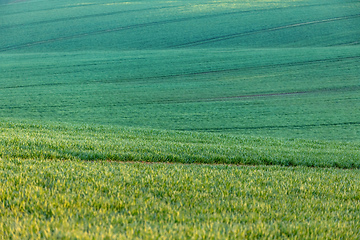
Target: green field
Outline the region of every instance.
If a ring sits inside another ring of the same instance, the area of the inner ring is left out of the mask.
[[[40,125],[31,123],[15,123],[7,122],[0,125],[1,132],[0,137],[0,158],[7,159],[19,159],[80,160],[144,161],[149,162],[167,162],[249,165],[273,165],[319,167],[332,167],[350,169],[355,168],[360,169],[360,143],[356,142],[322,141],[318,140],[304,140],[298,139],[288,140],[266,137],[256,137],[240,136],[227,134],[156,130],[141,128],[108,127],[91,125],[74,125],[55,123],[44,124]]]
[[[0,94],[0,117],[22,119],[45,120],[121,126],[144,127],[156,129],[213,132],[277,137],[351,141],[360,141],[359,65],[360,61],[359,34],[360,14],[358,1],[239,1],[163,1],[113,2],[105,0],[88,2],[74,1],[25,1],[1,5],[0,46],[1,81]]]
[[[49,238],[58,239],[245,239],[357,239],[359,235],[360,183],[360,170],[314,169],[299,167],[234,167],[225,166],[148,164],[62,161],[16,160],[0,161],[1,169],[0,173],[1,179],[7,178],[8,182],[0,181],[0,232],[4,238],[15,239]]]
[[[84,1],[18,0],[0,0],[0,239],[124,239],[128,238],[195,239],[273,238],[296,239],[358,239],[360,223],[359,188],[360,150],[360,2],[356,0],[190,0],[163,1],[159,0],[124,1],[96,0]]]

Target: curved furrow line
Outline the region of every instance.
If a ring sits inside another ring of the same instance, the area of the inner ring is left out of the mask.
[[[298,66],[316,63],[329,62],[335,62],[353,59],[360,59],[360,56],[350,56],[348,57],[341,57],[325,59],[314,60],[298,62],[273,64],[258,66],[248,66],[236,68],[226,69],[207,71],[187,73],[175,74],[161,75],[157,76],[139,77],[135,77],[127,78],[128,82],[130,78],[132,81],[146,81],[148,84],[150,80],[163,79],[175,78],[182,77],[191,77],[210,74],[218,74],[229,73],[237,71],[245,71],[253,69],[266,68],[270,68],[288,66]],[[26,85],[10,86],[0,87],[0,89],[11,89],[22,88],[41,87],[63,85],[80,85],[85,84],[87,85],[92,84],[105,83],[112,84],[120,80],[94,80],[96,81],[82,82],[56,83],[50,83],[32,84]]]
[[[330,47],[339,46],[351,46],[360,45],[360,41],[356,41],[354,42],[348,42],[340,44],[330,45]]]
[[[54,86],[71,85],[78,85],[82,83],[76,83],[72,82],[70,83],[47,83],[37,84],[21,85],[10,86],[0,87],[0,89],[10,89],[27,88],[39,87]]]
[[[350,87],[327,88],[321,89],[317,89],[305,91],[286,92],[274,93],[270,93],[254,94],[234,96],[224,97],[207,98],[193,99],[175,100],[167,99],[169,100],[153,101],[149,101],[141,103],[132,103],[131,106],[136,105],[145,105],[162,104],[166,104],[197,103],[216,102],[225,101],[229,101],[249,99],[264,98],[269,97],[288,96],[292,96],[308,94],[314,94],[326,92],[328,93],[333,92],[337,92],[341,91],[352,92],[360,90],[360,86],[348,86]]]
[[[15,14],[28,13],[33,13],[47,11],[55,10],[66,9],[73,8],[86,7],[90,6],[103,5],[100,3],[89,3],[91,4],[77,5],[71,5],[65,6],[67,5],[58,6],[47,8],[32,10],[27,9],[24,11],[22,11],[12,12],[8,14],[4,14],[4,16],[9,15]],[[7,3],[3,4],[0,4],[1,5],[10,5]]]
[[[171,48],[180,48],[196,46],[211,43],[218,42],[235,38],[252,35],[281,30],[292,28],[300,27],[304,26],[311,25],[326,23],[351,19],[360,17],[360,13],[355,15],[346,16],[342,17],[338,17],[327,19],[298,23],[270,28],[266,28],[258,30],[244,32],[225,35],[223,36],[219,36],[187,43],[172,46]]]
[[[67,36],[64,36],[55,38],[47,39],[39,41],[31,42],[20,44],[0,48],[0,52],[3,52],[13,50],[30,47],[49,43],[62,41],[85,37],[90,36],[108,33],[116,32],[125,30],[129,30],[139,28],[162,24],[177,22],[182,21],[179,19],[175,20],[167,20],[148,23],[137,24],[125,26],[109,29],[100,30],[89,32]]]
[[[73,107],[73,105],[47,105],[41,106],[42,105],[33,106],[35,105],[30,105],[28,106],[0,106],[0,110],[4,110],[19,109],[33,109],[35,107],[39,109],[47,109],[59,108],[59,109],[67,107]]]
[[[187,21],[192,20],[196,20],[216,17],[255,12],[264,11],[269,11],[285,9],[290,7],[283,7],[281,8],[276,8],[255,10],[237,11],[213,14],[209,15],[205,15],[193,17],[185,17],[176,19],[172,19],[136,24],[114,28],[94,31],[85,33],[77,34],[55,38],[47,39],[39,41],[30,42],[8,46],[0,48],[0,52],[2,52],[24,48],[31,47],[31,46],[40,45],[48,43],[61,41],[84,37],[94,35],[104,34],[109,33],[145,27],[175,23]],[[244,33],[234,34],[229,35],[221,37],[216,37],[189,43],[174,46],[170,46],[170,48],[179,48],[189,46],[199,45],[214,41],[220,41],[225,40],[222,38],[231,38],[238,37],[242,35],[246,35],[255,34],[258,32],[269,31],[275,30],[275,28],[270,29],[266,29]],[[292,25],[277,27],[276,29],[287,28]],[[297,6],[297,8],[302,7],[310,7],[314,5],[305,5],[303,6]],[[301,25],[299,24],[292,24],[294,25]],[[354,16],[360,16],[360,14]]]
[[[270,68],[287,66],[291,67],[292,66],[298,66],[311,64],[316,63],[335,62],[348,60],[355,59],[360,59],[360,56],[349,56],[347,57],[340,57],[334,58],[313,60],[298,62],[286,63],[272,64],[257,66],[247,66],[236,68],[207,71],[187,73],[175,74],[171,74],[155,76],[139,77],[135,77],[127,78],[128,80],[131,79],[131,81],[139,81],[146,80],[146,84],[150,80],[163,79],[183,77],[191,77],[210,74],[218,74],[229,73],[237,71],[245,71],[253,69],[266,68]],[[25,88],[50,86],[65,85],[79,85],[84,84],[88,85],[90,84],[107,83],[111,84],[120,80],[94,80],[96,81],[82,82],[56,83],[50,83],[32,84],[26,85],[10,86],[0,87],[0,89],[8,89]],[[236,96],[232,98],[239,98],[242,96]],[[300,95],[303,92],[299,92]]]
[[[29,26],[34,25],[38,25],[50,23],[54,23],[66,21],[71,21],[83,19],[101,17],[124,14],[136,12],[150,11],[155,10],[160,10],[165,9],[176,8],[179,6],[165,6],[163,7],[157,7],[141,9],[124,10],[107,13],[102,13],[87,15],[72,17],[54,19],[35,22],[31,22],[19,24],[10,25],[6,26],[0,26],[0,29],[4,29],[18,27]]]
[[[329,92],[347,92],[358,91],[360,90],[360,86],[346,86],[344,87],[330,88],[316,89],[305,91],[286,92],[274,93],[257,94],[233,96],[216,98],[209,99],[205,99],[203,100],[214,101],[221,101],[241,99],[255,98],[270,97],[285,96],[298,95],[309,94]]]
[[[135,9],[118,11],[107,13],[103,13],[93,14],[81,16],[62,18],[33,22],[4,26],[0,26],[0,29],[3,29],[24,26],[33,25],[37,25],[41,24],[61,22],[63,21],[85,19],[95,17],[103,17],[115,15],[122,14],[137,12],[168,9],[178,8],[184,5],[177,5],[175,6],[168,6],[156,7],[140,9]],[[232,15],[257,12],[271,11],[285,9],[294,8],[313,7],[327,5],[332,5],[330,4],[318,4],[316,5],[308,5],[289,7],[281,7],[265,9],[245,10],[225,12],[205,15],[189,18],[190,20],[195,19],[209,18],[216,17]]]
[[[214,74],[223,73],[227,73],[245,70],[245,71],[253,69],[256,69],[263,68],[261,69],[270,68],[287,66],[291,67],[292,66],[299,66],[311,64],[315,63],[330,62],[335,62],[353,59],[360,59],[360,56],[349,56],[347,57],[341,57],[325,59],[312,60],[297,62],[286,63],[272,64],[263,65],[255,66],[247,66],[236,68],[224,69],[207,71],[197,72],[178,74],[160,75],[160,76],[145,77],[131,78],[133,80],[140,80],[161,79],[171,78],[182,77],[190,77],[200,75]]]
[[[249,10],[247,11],[239,11],[220,13],[215,14],[198,16],[194,17],[186,17],[175,19],[170,19],[164,20],[145,23],[136,24],[125,26],[114,28],[89,32],[80,34],[76,34],[68,36],[64,36],[56,38],[46,39],[44,40],[25,43],[8,46],[0,48],[0,52],[4,52],[6,51],[24,48],[48,43],[61,41],[84,37],[94,35],[98,35],[108,33],[116,32],[126,30],[130,30],[138,28],[167,24],[174,23],[182,22],[192,20],[196,20],[216,17],[247,13],[255,11],[260,11],[258,10]],[[273,10],[277,10],[282,8],[274,8]]]
[[[321,89],[317,89],[306,91],[285,92],[277,93],[267,93],[259,94],[243,95],[226,97],[222,97],[201,99],[194,99],[174,100],[170,99],[164,100],[155,100],[151,101],[148,100],[144,102],[121,102],[113,103],[106,106],[130,106],[153,105],[175,104],[190,103],[200,103],[213,102],[233,100],[237,100],[248,99],[269,97],[286,96],[298,95],[319,93],[323,92],[354,91],[358,91],[360,88],[360,86],[345,86],[347,87],[329,88]],[[0,106],[0,109],[26,109],[32,107],[33,105],[29,106]],[[52,108],[59,107],[57,108],[72,106],[74,105],[45,105],[40,108]],[[102,104],[100,105],[92,105],[92,108],[102,108],[105,106]],[[64,85],[62,84],[46,84],[38,86],[51,85]],[[35,85],[23,86],[26,87],[33,87],[37,85]],[[73,85],[72,83],[68,85]],[[80,85],[82,84],[76,83]]]
[[[198,18],[201,18],[201,16],[197,17],[191,17],[175,19],[171,19],[146,23],[135,24],[131,25],[108,29],[100,30],[84,33],[67,36],[57,37],[59,38],[54,38],[38,41],[14,45],[0,48],[0,52],[4,52],[6,51],[24,48],[48,43],[61,41],[68,40],[76,38],[80,38],[88,36],[103,34],[108,33],[117,32],[126,30],[130,30],[138,28],[148,27],[158,25],[173,23],[181,22],[191,20]]]
[[[255,130],[266,129],[268,130],[285,129],[308,128],[319,127],[332,127],[336,126],[353,125],[360,125],[360,122],[341,122],[339,123],[325,123],[313,124],[293,125],[283,125],[263,126],[256,126],[242,127],[238,127],[208,128],[191,128],[175,129],[173,130],[180,131],[198,131],[217,132],[221,131],[246,130]]]
[[[9,5],[21,2],[25,2],[29,0],[10,0],[4,3],[0,3],[0,5]]]
[[[30,10],[14,12],[8,13],[10,14],[3,13],[3,16],[15,14],[28,13],[32,13],[45,11],[56,10],[73,8],[86,7],[100,5],[102,5],[102,3],[88,3],[90,4],[79,5],[75,5],[61,6],[49,8],[33,10]],[[325,3],[321,4],[310,4],[306,5],[290,6],[280,8],[278,9],[286,8],[302,8],[322,6],[339,5],[343,5],[343,3]],[[171,6],[178,7],[187,6],[183,4],[178,4],[180,5],[173,5]],[[277,9],[278,8],[271,8],[267,9],[260,9],[260,11],[265,10]],[[2,5],[10,5],[7,3],[0,3],[0,7]],[[166,3],[169,4],[169,3],[170,2]],[[257,11],[259,10],[254,10]],[[25,1],[27,0],[23,0]]]

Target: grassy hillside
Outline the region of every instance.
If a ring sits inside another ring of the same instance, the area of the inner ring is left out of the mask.
[[[256,150],[254,154],[249,149],[230,160],[229,153],[220,151],[222,161],[289,165],[330,166],[352,167],[357,166],[358,157],[353,158],[353,146],[349,143],[349,152],[344,151],[332,158],[327,159],[331,148],[352,141],[356,145],[360,140],[360,87],[359,83],[360,67],[359,27],[360,14],[358,1],[228,1],[170,1],[113,2],[104,0],[88,2],[74,1],[0,1],[0,68],[0,117],[4,121],[3,126],[13,126],[15,139],[20,136],[19,144],[28,145],[27,140],[22,139],[18,121],[34,121],[41,124],[52,122],[66,122],[70,124],[101,125],[105,128],[126,129],[130,127],[168,131],[170,136],[176,131],[215,133],[204,137],[210,141],[217,136],[242,138],[246,135],[265,137],[272,139],[267,145],[272,146],[275,137],[284,142],[299,139],[335,141],[319,159],[314,155],[306,157],[290,156],[283,151],[297,152],[296,147],[291,144],[278,155],[276,146],[271,152]],[[190,159],[198,159],[199,151],[195,150],[185,156],[163,150],[159,155],[148,157],[162,161],[175,154],[177,161],[186,162]],[[125,156],[120,149],[113,151],[100,148],[99,152],[92,153],[88,156],[114,159]],[[37,148],[26,155],[23,151],[10,150],[1,156],[11,157],[24,156],[45,158]],[[56,158],[87,156],[80,148],[55,153]],[[52,127],[49,131],[57,139],[56,134],[63,135]],[[147,158],[142,155],[131,154],[134,159]],[[342,153],[346,155],[344,164],[340,161]],[[213,163],[217,157],[206,157]],[[88,138],[86,130],[80,137]],[[308,153],[312,152],[311,147],[303,151]],[[134,138],[140,139],[136,132]],[[238,141],[229,145],[236,146]]]
[[[112,52],[33,53],[29,54],[1,54],[0,117],[76,122],[163,129],[263,135],[278,137],[335,140],[359,140],[360,134],[359,63],[360,47],[336,47],[328,48],[246,50],[179,50]]]
[[[323,1],[319,0],[305,1],[163,1],[115,2],[104,0],[100,1],[2,1],[0,7],[0,84],[0,117],[103,124],[121,126],[144,127],[159,129],[231,133],[288,138],[299,138],[352,141],[359,139],[360,100],[359,69],[360,1]]]
[[[159,162],[204,163],[210,164],[267,165],[354,168],[360,168],[360,162],[359,143],[332,141],[296,140],[281,140],[273,138],[248,137],[224,134],[167,131],[161,130],[96,126],[55,124],[51,123],[41,125],[30,123],[11,123],[7,122],[0,125],[0,158],[7,159],[17,158],[26,159],[61,159],[84,160],[102,160]]]
[[[99,162],[13,160],[0,162],[0,179],[8,179],[0,182],[0,235],[6,239],[47,239],[52,238],[69,239],[235,239],[358,239],[359,233],[360,185],[359,170],[320,169],[271,167],[241,167],[219,166],[115,163]]]
[[[21,239],[160,239],[237,239],[241,238],[298,239],[357,239],[359,235],[360,103],[360,2],[356,0],[190,0],[163,1],[159,0],[125,1],[91,0],[85,2],[77,0],[0,0],[0,238]],[[140,161],[149,163],[122,163],[118,161]]]
[[[297,47],[346,45],[359,44],[359,2],[354,0],[343,1],[339,0],[284,0],[278,1],[257,0],[253,1],[243,0],[217,1],[202,0],[188,1],[115,1],[104,0],[98,1],[33,1],[12,1],[1,5],[1,31],[5,34],[1,39],[0,52],[15,51],[60,51],[97,50],[162,49],[192,47],[206,48],[211,47]]]

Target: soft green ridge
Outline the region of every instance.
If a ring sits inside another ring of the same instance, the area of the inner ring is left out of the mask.
[[[283,139],[252,137],[227,134],[203,133],[171,131],[148,129],[126,128],[88,125],[44,124],[7,122],[3,121],[0,125],[0,157],[8,159],[14,158],[29,159],[54,159],[137,161],[160,162],[207,163],[262,165],[301,166],[322,167],[360,168],[360,142],[319,141],[294,139]]]
[[[355,239],[359,237],[360,207],[360,170],[352,170],[269,167],[246,167],[151,164],[131,164],[99,162],[13,160],[0,160],[0,235],[6,239],[163,239]]]

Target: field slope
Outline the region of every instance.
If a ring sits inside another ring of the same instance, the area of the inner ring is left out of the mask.
[[[286,140],[267,137],[254,137],[212,133],[201,133],[177,131],[147,129],[141,128],[109,127],[89,125],[50,123],[46,124],[10,122],[0,123],[0,158],[7,159],[17,158],[22,159],[75,160],[145,161],[149,162],[186,163],[224,164],[243,165],[271,165],[315,167],[360,168],[360,142],[349,142],[291,139]]]
[[[358,239],[360,217],[360,27],[360,2],[356,0],[230,0],[223,1],[201,0],[145,0],[139,1],[81,0],[0,0],[0,239],[283,239]]]
[[[148,1],[129,2],[97,1],[3,1],[0,6],[0,118],[27,119],[152,128],[157,129],[214,132],[286,138],[298,138],[351,141],[359,141],[360,111],[359,59],[360,13],[359,1],[322,0],[274,1],[247,1],[243,0],[221,1]]]
[[[176,239],[358,239],[360,215],[360,170],[312,169],[301,167],[239,167],[172,164],[110,163],[98,162],[70,161],[11,160],[0,162],[0,179],[8,178],[8,182],[0,181],[0,235],[6,239]]]

